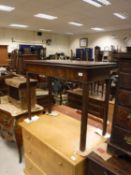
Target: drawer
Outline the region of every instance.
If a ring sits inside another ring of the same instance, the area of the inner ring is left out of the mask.
[[[131,131],[131,109],[129,108],[128,108],[121,106],[117,106],[117,110],[115,116],[115,120],[114,121],[116,125],[118,125],[123,128],[127,129]]]
[[[120,72],[131,73],[131,61],[124,61],[119,63],[119,68]]]
[[[119,104],[131,107],[131,92],[126,90],[119,90],[118,93],[118,102]]]
[[[131,132],[129,132],[125,130],[118,127],[114,127],[113,129],[113,133],[111,138],[111,142],[120,148],[121,148],[127,151],[131,156]]]
[[[24,170],[26,175],[47,175],[43,172],[42,171],[35,163],[34,165],[34,162],[29,158],[27,157],[29,156],[25,156],[25,166],[26,164],[25,170]]]
[[[126,89],[131,89],[131,74],[124,73],[120,73],[119,78],[119,86]]]
[[[86,175],[114,175],[114,174],[103,167],[96,163],[90,160],[88,162],[88,174]]]
[[[25,131],[23,132],[24,138],[24,147],[25,155],[29,157],[37,166],[41,167],[42,171],[49,175],[74,175],[75,169],[75,167],[69,162],[65,159],[58,154],[60,153],[56,153],[54,149],[53,151],[53,148],[50,148],[45,144],[41,142],[37,139],[29,134],[29,133]]]

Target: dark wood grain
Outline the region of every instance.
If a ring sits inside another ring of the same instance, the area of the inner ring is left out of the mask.
[[[131,160],[130,158],[122,157],[116,158],[118,157],[113,157],[106,161],[105,161],[97,155],[95,153],[91,153],[88,157],[87,162],[87,171],[86,175],[130,175],[131,173]]]
[[[40,61],[38,60],[34,60],[30,61],[25,61],[26,69],[27,72],[30,73],[39,74],[43,74],[48,77],[55,77],[64,79],[68,80],[77,81],[82,83],[84,88],[82,104],[82,110],[81,127],[81,131],[80,136],[81,134],[80,141],[81,139],[80,148],[81,151],[85,151],[85,150],[86,144],[85,146],[86,140],[86,134],[88,119],[88,107],[87,109],[88,103],[87,105],[88,99],[88,82],[91,81],[104,79],[108,79],[109,77],[110,70],[116,68],[116,63],[102,62],[96,62],[78,61],[74,61],[68,60],[70,61],[64,60],[59,61],[53,60]]]
[[[124,105],[130,107],[131,107],[131,91],[127,90],[119,89],[118,94],[118,100],[120,105]]]
[[[130,156],[131,156],[131,53],[120,53],[115,55],[115,56],[118,60],[118,67],[119,77],[118,82],[117,95],[116,100],[114,113],[113,120],[111,137],[110,141],[108,145],[108,151],[119,155],[126,154]]]
[[[130,131],[131,131],[131,108],[124,107],[119,105],[117,109],[117,111],[116,116],[114,121],[117,126],[118,124],[118,126],[126,129]]]

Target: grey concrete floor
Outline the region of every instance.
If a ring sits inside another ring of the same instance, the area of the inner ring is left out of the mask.
[[[15,143],[11,142],[7,142],[0,137],[0,175],[24,175],[24,162],[20,163],[19,164],[19,159],[17,149]]]

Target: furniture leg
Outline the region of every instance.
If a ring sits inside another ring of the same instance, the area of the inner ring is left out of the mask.
[[[103,128],[102,135],[104,136],[106,134],[107,126],[108,112],[108,104],[109,100],[110,88],[110,79],[106,79],[106,85],[105,98],[105,104],[104,113],[103,124]]]
[[[26,74],[27,82],[27,88],[28,102],[28,117],[31,121],[31,96],[30,83],[30,77],[29,73]]]
[[[48,83],[49,97],[49,103],[50,104],[50,100],[52,99],[52,78],[50,77],[48,77]],[[49,105],[48,110],[48,113],[51,113],[52,109],[52,105],[51,105]]]
[[[86,143],[86,135],[87,129],[88,113],[88,103],[89,99],[88,101],[89,91],[89,87],[88,83],[83,83],[83,88],[82,103],[82,111],[81,122],[81,126],[80,141],[80,149],[81,151],[85,151]]]
[[[17,133],[17,129],[15,127],[15,140],[18,152],[19,158],[19,163],[23,162],[22,161],[22,134],[21,136]]]

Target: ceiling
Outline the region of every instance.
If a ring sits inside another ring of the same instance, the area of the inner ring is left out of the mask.
[[[111,5],[98,8],[87,3],[81,0],[0,0],[0,4],[2,4],[16,7],[14,11],[10,12],[1,12],[0,10],[0,27],[9,27],[9,24],[14,23],[29,25],[30,26],[26,29],[28,30],[35,31],[39,31],[40,28],[53,30],[53,33],[57,33],[64,34],[68,33],[79,34],[83,34],[93,32],[90,28],[95,27],[100,27],[105,29],[105,31],[110,31],[124,29],[131,29],[131,0],[110,0],[111,4]],[[57,18],[59,19],[51,20],[47,20],[34,17],[35,13],[44,13],[59,17]],[[114,12],[125,12],[129,14],[129,18],[125,20],[122,20],[118,18],[113,15]],[[79,27],[73,26],[67,23],[71,21],[73,21],[78,22],[83,24],[83,26]]]

